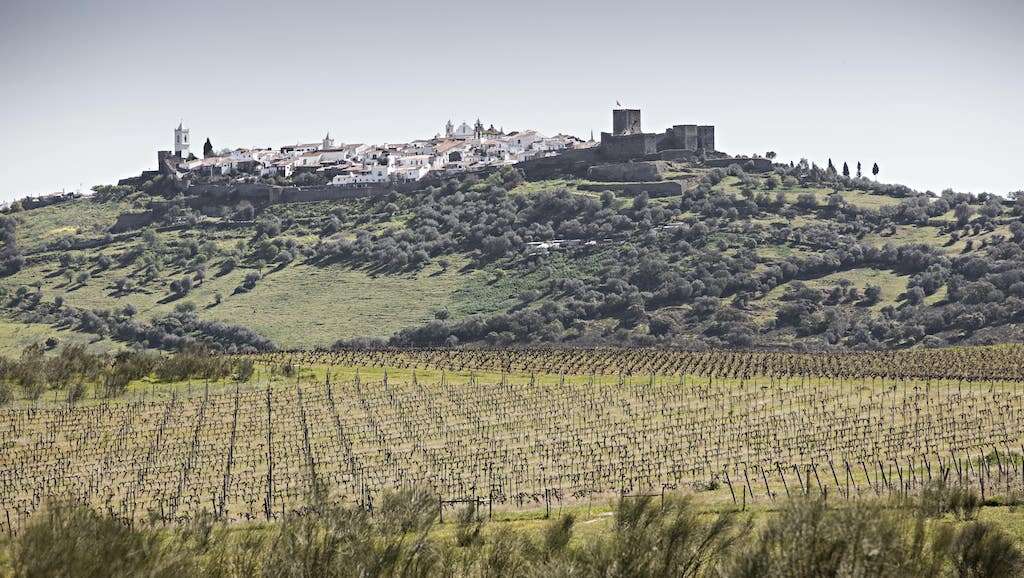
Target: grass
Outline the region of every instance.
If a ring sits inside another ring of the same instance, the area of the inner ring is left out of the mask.
[[[272,340],[281,348],[327,346],[339,339],[361,336],[385,338],[406,327],[417,325],[433,318],[436,311],[447,308],[453,318],[476,313],[491,313],[511,303],[525,287],[523,278],[511,276],[496,284],[489,281],[493,273],[463,269],[469,260],[462,255],[448,255],[449,267],[443,271],[436,260],[421,271],[410,273],[379,273],[342,264],[318,266],[297,262],[280,269],[265,267],[263,277],[252,291],[235,293],[247,273],[253,270],[241,265],[225,275],[216,274],[218,259],[208,265],[207,278],[182,299],[170,296],[169,283],[188,274],[183,268],[165,267],[158,279],[143,285],[134,265],[100,270],[91,264],[81,269],[91,272],[87,283],[68,282],[55,259],[39,261],[0,281],[0,286],[12,293],[19,287],[40,284],[45,302],[60,297],[70,306],[86,309],[135,308],[137,318],[148,320],[163,317],[184,301],[197,304],[199,318],[245,325]],[[201,243],[210,239],[226,250],[248,237],[236,231],[161,232],[160,240],[169,247],[191,239]],[[114,256],[133,246],[132,242],[111,244],[100,250],[69,252],[92,260],[101,253]],[[0,343],[16,351],[33,340],[27,336],[6,338],[0,333]],[[138,285],[132,292],[122,295],[114,292],[115,280],[128,277]],[[43,324],[26,331],[25,335],[45,335]],[[214,302],[218,292],[224,298],[218,306]]]
[[[386,337],[403,328],[431,320],[436,310],[453,306],[455,293],[465,282],[457,264],[444,271],[434,263],[418,273],[377,275],[343,265],[321,267],[299,264],[266,275],[250,293],[230,294],[244,273],[237,271],[223,278],[204,283],[204,289],[189,298],[199,303],[209,302],[204,296],[220,285],[225,298],[222,304],[202,311],[200,317],[244,324],[274,341],[280,348],[327,346],[339,339],[361,336]]]
[[[798,187],[779,187],[771,190],[760,188],[755,188],[755,192],[767,192],[773,200],[780,191],[784,195],[786,204],[795,205],[799,196],[808,193],[814,196],[820,206],[825,206],[834,190],[830,188],[796,186]],[[851,205],[865,209],[878,209],[899,204],[900,200],[889,196],[873,194],[866,191],[856,190],[844,190],[839,193],[844,200]],[[727,176],[711,189],[712,190],[739,195],[742,193],[742,185],[740,179],[734,176]]]
[[[865,288],[869,285],[878,285],[881,289],[881,299],[867,309],[876,313],[887,305],[896,305],[900,294],[906,291],[909,276],[899,275],[891,271],[865,268],[858,268],[835,273],[812,279],[800,280],[807,286],[825,291],[837,285],[842,278],[848,280],[863,294]],[[773,317],[784,293],[796,281],[790,281],[777,286],[770,291],[761,299],[752,303],[757,308],[755,318],[764,319]]]
[[[454,295],[450,310],[454,318],[471,315],[504,311],[517,306],[520,302],[518,295],[522,292],[546,286],[550,279],[545,271],[549,271],[553,278],[571,277],[575,278],[595,272],[598,267],[603,251],[588,252],[566,249],[552,251],[546,259],[544,267],[524,274],[508,275],[501,264],[492,265],[480,270],[474,271],[465,279],[463,284]]]
[[[849,204],[864,209],[878,209],[899,204],[900,200],[889,196],[873,194],[865,191],[855,190],[845,190],[839,192],[841,198]],[[810,193],[815,197],[819,205],[826,205],[829,197],[834,193],[833,189],[817,187],[783,187],[770,192],[773,196],[782,191],[788,204],[796,204],[799,195]]]
[[[119,345],[109,340],[96,340],[95,336],[75,331],[63,330],[56,330],[49,325],[36,323],[26,323],[0,319],[0,355],[7,357],[18,357],[26,347],[38,343],[43,343],[50,337],[56,338],[60,344],[85,344],[90,352],[97,353],[116,349]]]
[[[600,198],[602,192],[598,191],[587,191],[579,189],[580,185],[589,184],[601,184],[600,182],[583,179],[551,179],[532,181],[523,181],[509,192],[512,194],[533,195],[541,192],[552,191],[562,188],[566,189],[571,193],[594,198]]]
[[[126,203],[119,202],[97,203],[87,199],[79,199],[73,201],[21,212],[15,215],[18,220],[17,233],[18,243],[23,251],[36,250],[62,237],[73,235],[82,235],[97,237],[104,235],[115,222],[120,214],[129,210],[130,206]]]
[[[950,250],[944,246],[948,240],[948,236],[944,235],[938,227],[927,225],[895,225],[895,233],[889,235],[891,228],[884,233],[870,233],[864,236],[861,242],[877,247],[881,247],[887,244],[901,245],[914,244],[924,244],[946,250]]]

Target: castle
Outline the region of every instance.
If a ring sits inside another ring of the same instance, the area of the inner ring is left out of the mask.
[[[626,160],[653,155],[665,150],[677,150],[695,153],[706,153],[715,151],[715,127],[696,125],[674,125],[663,133],[643,133],[641,126],[641,111],[637,109],[614,109],[612,113],[613,121],[613,133],[601,132],[600,155],[611,160]]]

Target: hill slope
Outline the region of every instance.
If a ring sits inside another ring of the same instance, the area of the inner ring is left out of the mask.
[[[814,348],[833,346],[884,348],[1022,340],[1024,281],[1022,205],[985,195],[925,194],[864,179],[849,179],[814,167],[777,165],[772,173],[748,174],[740,166],[711,170],[690,163],[663,163],[659,184],[603,182],[563,177],[526,182],[520,172],[509,168],[483,178],[468,176],[409,194],[311,203],[217,205],[186,197],[167,199],[120,187],[102,187],[96,195],[4,215],[1,346],[12,349],[48,336],[108,348],[133,344],[171,348],[198,338],[227,349],[308,348],[389,339],[396,345],[551,343]],[[150,215],[148,226],[120,233],[110,232],[123,214]]]

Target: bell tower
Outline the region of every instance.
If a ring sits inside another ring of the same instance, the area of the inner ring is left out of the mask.
[[[189,155],[190,140],[189,129],[184,128],[181,122],[179,125],[174,131],[174,149],[175,155],[183,159],[187,158]]]

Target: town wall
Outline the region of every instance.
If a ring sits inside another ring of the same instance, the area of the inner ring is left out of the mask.
[[[305,202],[359,198],[382,195],[393,192],[389,184],[365,184],[345,186],[328,185],[301,187],[283,187],[257,183],[231,183],[229,184],[202,184],[190,186],[186,193],[191,197],[190,205],[199,206],[213,203],[222,204],[235,203],[245,200],[256,203]]]

